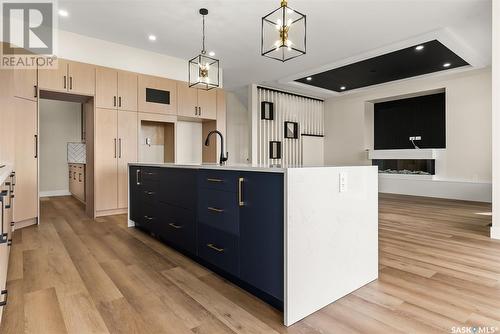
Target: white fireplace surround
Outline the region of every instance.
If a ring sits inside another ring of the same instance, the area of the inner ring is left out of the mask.
[[[474,201],[491,202],[491,183],[487,182],[476,182],[456,180],[445,180],[440,177],[440,160],[445,154],[447,149],[402,149],[398,150],[368,150],[368,159],[374,160],[395,159],[427,160],[432,159],[436,160],[435,168],[436,166],[435,175],[390,174],[382,173],[379,174],[379,192],[443,198]]]

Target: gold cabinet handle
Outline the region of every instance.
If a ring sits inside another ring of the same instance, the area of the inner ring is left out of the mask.
[[[175,229],[180,229],[183,227],[180,225],[178,225],[174,223],[169,223],[168,225]]]
[[[220,183],[224,181],[221,179],[211,178],[207,178],[207,181],[209,182]]]
[[[244,178],[240,177],[238,181],[238,203],[240,207],[244,206],[243,196],[242,191],[243,186]]]
[[[220,209],[212,207],[210,207],[206,208],[210,211],[216,212],[219,213],[221,213],[225,211],[222,209]]]
[[[207,244],[207,248],[208,247],[220,253],[223,252],[224,252],[224,248],[219,248],[213,244],[212,243],[208,243],[210,244]]]

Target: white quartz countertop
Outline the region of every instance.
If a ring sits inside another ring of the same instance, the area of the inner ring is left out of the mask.
[[[376,166],[310,166],[291,166],[289,165],[285,167],[281,166],[258,165],[252,164],[230,164],[226,165],[212,164],[186,164],[164,163],[129,163],[130,166],[154,167],[175,168],[205,169],[220,170],[248,171],[261,172],[284,173],[288,170],[293,169],[303,169],[308,168],[312,169],[317,168],[337,168],[341,167],[358,168],[379,168]]]
[[[13,170],[11,165],[0,163],[0,166],[6,165],[4,167],[0,168],[0,185],[4,183],[7,179]]]
[[[201,169],[223,170],[246,171],[265,172],[284,173],[287,168],[268,166],[261,165],[241,164],[217,165],[219,164],[185,164],[163,163],[129,163],[130,166],[156,167],[171,168],[178,168]]]

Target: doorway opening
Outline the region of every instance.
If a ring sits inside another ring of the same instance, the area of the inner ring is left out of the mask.
[[[88,216],[93,218],[93,136],[94,102],[92,97],[45,91],[40,91],[38,128],[39,132],[39,196],[41,201],[49,197],[64,196],[71,196],[79,201],[83,205]]]

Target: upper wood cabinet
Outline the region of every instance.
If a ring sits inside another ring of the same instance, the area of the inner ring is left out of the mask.
[[[96,67],[96,107],[132,111],[137,111],[137,74],[129,72],[116,70],[102,67]]]
[[[178,106],[178,115],[188,117],[215,120],[217,115],[217,101],[216,90],[214,89],[207,91],[194,88],[190,88],[186,82],[177,82]]]
[[[35,101],[37,100],[37,69],[13,69],[14,91],[14,96],[17,97]]]
[[[178,106],[178,116],[194,117],[198,117],[198,90],[194,88],[190,88],[187,83],[183,82],[177,82]]]
[[[204,90],[198,90],[198,108],[199,112],[198,113],[200,118],[207,119],[215,120],[217,117],[217,93],[216,88],[208,91]]]
[[[177,86],[176,81],[168,79],[145,75],[138,75],[138,111],[155,113],[177,115]]]
[[[75,94],[90,95],[94,95],[95,91],[95,74],[94,65],[59,59],[57,69],[40,69],[38,72],[38,84],[40,89],[62,92],[69,92]]]

